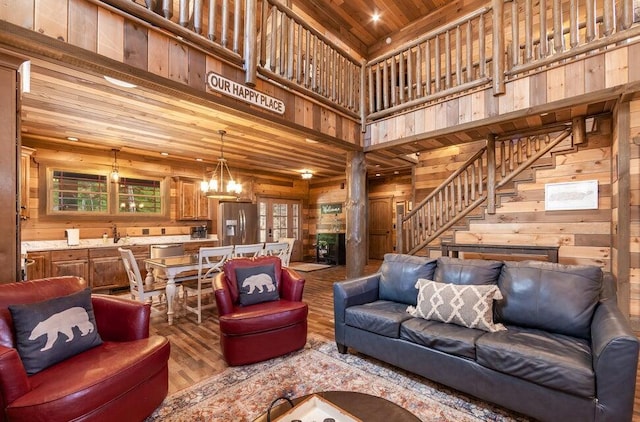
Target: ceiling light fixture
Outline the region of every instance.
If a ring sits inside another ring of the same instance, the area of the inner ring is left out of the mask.
[[[307,170],[303,170],[301,174],[302,179],[303,179],[307,180],[312,178],[313,175],[311,171]]]
[[[124,88],[135,88],[138,86],[137,85],[124,81],[104,75],[104,79],[108,82],[114,85]]]
[[[223,130],[219,130],[221,142],[220,152],[220,156],[217,160],[217,165],[208,183],[206,180],[201,183],[201,190],[206,193],[206,197],[221,199],[234,199],[238,197],[242,191],[242,185],[234,181],[228,166],[227,161],[224,157],[223,147],[224,145],[224,136],[227,132]],[[228,180],[225,186],[225,180]]]
[[[380,14],[377,12],[375,12],[372,16],[373,23],[374,22],[378,22],[380,19]]]
[[[117,183],[119,180],[119,167],[117,161],[117,156],[118,150],[116,149],[112,149],[114,158],[113,164],[112,165],[112,169],[110,175],[112,182]]]
[[[79,141],[79,138],[70,136],[69,135],[66,139],[70,141],[75,142]]]

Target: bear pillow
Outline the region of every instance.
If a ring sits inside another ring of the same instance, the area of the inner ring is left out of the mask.
[[[32,375],[54,364],[101,344],[102,340],[97,331],[97,327],[91,301],[91,292],[88,288],[80,292],[36,303],[13,305],[8,306],[13,320],[16,336],[16,347],[28,375]]]
[[[279,299],[279,293],[275,275],[275,266],[272,264],[266,265],[236,268],[236,277],[239,296],[239,303],[243,306],[255,304]]]

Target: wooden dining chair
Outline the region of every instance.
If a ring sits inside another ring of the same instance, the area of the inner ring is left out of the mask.
[[[281,259],[282,266],[287,266],[283,264],[288,253],[289,247],[289,243],[278,241],[280,242],[269,242],[265,243],[263,250],[261,251],[261,255],[268,256],[275,256]]]
[[[233,255],[235,257],[255,257],[260,255],[264,247],[264,243],[255,243],[257,244],[235,245]]]
[[[202,296],[206,294],[213,294],[212,280],[215,274],[220,271],[225,261],[232,257],[234,248],[233,246],[221,246],[219,247],[202,247],[199,249],[198,268],[198,275],[197,280],[189,281],[183,281],[182,285],[184,293],[184,307],[187,311],[194,312],[197,316],[197,322],[201,323],[203,310],[211,308],[215,306],[215,302],[212,297],[207,305],[203,305],[202,300]],[[196,306],[192,306],[188,304],[189,294],[194,294],[196,297]]]
[[[153,283],[150,285],[145,284],[145,279],[142,278],[138,264],[133,253],[130,249],[118,248],[118,250],[121,255],[123,264],[129,280],[131,299],[139,301],[143,303],[153,303],[153,298],[157,296],[160,302],[165,292],[166,283]]]

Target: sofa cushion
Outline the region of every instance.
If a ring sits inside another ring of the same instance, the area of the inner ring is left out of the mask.
[[[354,327],[388,337],[395,338],[399,337],[401,323],[412,317],[405,312],[406,308],[406,304],[380,300],[366,304],[353,306],[346,309],[345,314],[345,323],[350,326]]]
[[[484,331],[462,327],[458,325],[426,320],[419,318],[411,318],[401,324],[400,338],[421,345],[446,353],[473,359],[476,357],[475,346],[476,340],[485,333]]]
[[[409,306],[406,311],[415,317],[455,324],[465,327],[478,329],[491,332],[505,330],[503,324],[495,324],[493,320],[493,307],[494,299],[501,299],[502,296],[497,286],[477,285],[460,285],[448,283],[440,283],[429,280],[419,279],[415,286],[419,289],[417,307]]]
[[[419,278],[433,279],[433,275],[436,265],[436,260],[424,257],[400,254],[385,254],[383,263],[380,268],[379,295],[379,299],[408,304],[416,305],[417,301],[417,290],[414,285]]]
[[[592,356],[590,346],[587,340],[577,338],[534,329],[508,326],[508,330],[494,333],[487,333],[479,338],[476,342],[476,359],[479,364],[497,371],[530,381],[539,385],[566,392],[570,394],[590,398],[595,396],[595,380],[592,364]]]
[[[28,375],[32,375],[54,364],[101,344],[102,340],[98,333],[91,298],[91,292],[88,288],[79,292],[35,303],[12,305],[8,307],[13,320],[16,336],[16,347]]]
[[[437,259],[437,266],[432,280],[443,283],[450,283],[464,285],[485,285],[496,284],[503,264],[501,261],[474,259],[465,259],[446,257],[441,257]]]
[[[275,269],[273,264],[262,265],[236,268],[235,272],[239,295],[239,303],[244,306],[270,301],[279,300],[279,294],[275,276]]]
[[[276,330],[294,325],[306,321],[308,311],[308,307],[306,303],[297,301],[282,300],[265,302],[253,305],[250,307],[235,307],[236,311],[223,315],[219,316],[220,331],[231,336],[238,335],[238,336]]]
[[[602,283],[602,271],[599,267],[583,265],[567,265],[538,261],[506,262],[499,278],[499,286],[504,298],[496,304],[496,316],[502,323],[539,329],[589,339],[591,320],[598,301]]]

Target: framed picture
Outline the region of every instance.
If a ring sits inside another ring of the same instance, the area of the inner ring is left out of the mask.
[[[545,211],[568,210],[598,209],[598,180],[590,180],[588,181],[556,183],[545,184]]]

